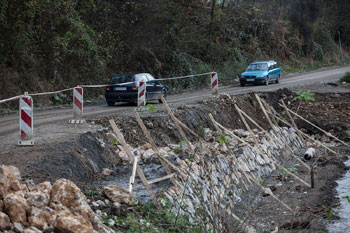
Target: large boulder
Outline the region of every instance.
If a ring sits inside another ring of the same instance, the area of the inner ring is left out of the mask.
[[[64,225],[70,225],[74,231],[61,231],[64,232],[91,232],[90,229],[100,232],[108,233],[113,231],[103,225],[92,210],[88,204],[85,196],[77,186],[72,182],[68,180],[64,179],[59,179],[53,184],[51,192],[50,207],[58,213],[54,224],[55,230],[60,231],[64,229]]]
[[[5,198],[5,196],[9,193],[14,193],[18,192],[22,194],[23,193],[28,191],[27,186],[23,184],[20,183],[21,178],[19,170],[16,167],[12,166],[7,166],[3,165],[1,166],[0,167],[0,200]]]
[[[89,233],[96,232],[93,227],[91,223],[86,219],[81,216],[76,216],[68,212],[58,215],[54,225],[55,232],[76,233]]]
[[[121,204],[125,204],[131,206],[135,204],[136,200],[135,196],[127,190],[121,186],[117,184],[113,184],[106,186],[104,189],[104,193],[112,202]]]
[[[51,194],[50,207],[57,211],[63,211],[68,210],[74,215],[81,215],[83,218],[92,220],[94,217],[94,213],[88,204],[85,195],[81,191],[72,181],[64,179],[59,179],[54,183],[52,187]]]
[[[92,210],[88,204],[85,196],[77,186],[71,181],[64,179],[59,179],[52,185],[48,182],[41,183],[36,186],[32,184],[29,190],[27,185],[20,182],[21,177],[18,169],[12,166],[6,166],[2,165],[0,168],[0,232],[11,230],[8,232],[25,232],[29,233],[54,232],[95,233],[99,232],[104,233],[114,232],[104,225]]]
[[[8,215],[2,212],[0,212],[0,231],[10,230],[12,225],[11,226],[11,222],[10,219]]]
[[[21,195],[10,193],[9,195],[8,193],[4,199],[4,212],[10,217],[12,222],[16,222],[20,223],[25,226],[27,226],[28,225],[27,220],[27,213],[29,208],[28,207],[26,199]]]

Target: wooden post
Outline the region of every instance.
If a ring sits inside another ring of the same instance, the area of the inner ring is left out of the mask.
[[[215,120],[211,113],[209,113],[209,117],[213,123],[213,124],[216,129],[216,131],[220,134],[222,134],[222,131],[218,125],[217,125]]]
[[[251,129],[249,125],[242,114],[239,110],[238,106],[235,103],[235,107],[237,111],[245,126],[253,138],[257,146],[259,144],[258,140],[256,136],[252,130]]]
[[[267,102],[262,98],[260,98],[261,101],[265,107],[266,110],[268,110],[267,113],[271,112],[270,108],[271,108],[269,104],[267,104]],[[273,122],[277,127],[278,125],[278,123],[276,119],[272,116],[271,118]]]
[[[175,118],[180,125],[189,132],[200,140],[200,141],[205,142],[205,141],[202,137],[197,134],[192,130],[185,124],[179,120],[179,119],[175,117]]]
[[[266,111],[266,110],[263,105],[260,98],[256,93],[255,96],[265,116],[272,129],[273,129],[273,124],[271,120]]]
[[[110,123],[114,132],[116,133],[117,137],[123,148],[126,152],[128,156],[130,161],[133,162],[134,160],[132,153],[125,140],[122,134],[117,126],[114,121],[113,119],[109,120]],[[148,183],[145,177],[142,169],[138,166],[137,166],[136,170],[144,186],[151,197],[154,204],[158,210],[162,210],[162,208],[158,201],[157,201],[156,197]]]
[[[167,103],[163,96],[161,95],[160,97],[163,104],[166,110],[172,119],[175,124],[175,125],[181,136],[183,141],[185,141],[191,153],[194,155],[195,153],[193,148],[186,136],[184,132],[177,121],[175,116],[170,108]]]
[[[162,157],[163,156],[160,156],[159,150],[149,132],[143,122],[138,113],[134,109],[134,115],[139,125],[143,131],[143,132],[151,145],[153,150],[155,151],[163,167],[167,174],[168,175],[172,174],[166,163]],[[176,182],[174,178],[172,176],[170,179],[173,184],[176,185]]]
[[[314,188],[314,165],[311,165],[310,175],[311,181],[311,188]]]
[[[290,114],[286,105],[283,100],[282,98],[281,101],[283,105],[284,109],[285,108],[287,115],[291,121],[293,126],[294,126],[294,129],[298,129],[298,128],[293,118]],[[299,137],[303,139],[303,137],[297,130],[297,135],[298,133]]]
[[[173,178],[175,174],[173,172],[172,174],[164,176],[164,177],[157,178],[152,180],[148,181],[149,184],[153,184],[164,180]],[[135,184],[134,189],[136,189],[142,187],[142,185],[140,184],[136,185]]]
[[[136,157],[134,157],[133,165],[132,174],[129,181],[129,192],[132,193],[132,191],[135,179],[137,164],[138,158]]]
[[[307,186],[310,187],[310,185],[300,178],[281,165],[279,164],[267,155],[267,156],[270,160],[272,162],[277,166],[283,168],[287,173]],[[253,150],[257,150],[253,147],[248,143],[243,140],[239,137],[235,135],[235,134],[231,132],[226,128],[214,120],[218,126],[228,133],[229,134],[234,137],[241,142],[249,147]]]
[[[296,130],[295,128],[296,132],[298,132],[310,141],[312,142],[320,145],[329,151],[337,155],[338,155],[340,154],[336,152],[323,144],[324,143],[318,142],[314,139],[297,129]],[[293,128],[293,126],[278,114],[274,108],[271,108],[271,109],[275,115],[275,117],[279,117],[280,120],[287,125],[292,128]]]
[[[288,108],[286,107],[284,103],[283,102],[283,106],[285,106],[285,108],[288,114],[292,113],[292,114],[306,122],[314,127],[324,133],[328,136],[331,137],[346,146],[350,146],[350,145],[341,140],[330,133],[317,126],[304,118],[298,114],[294,112]]]

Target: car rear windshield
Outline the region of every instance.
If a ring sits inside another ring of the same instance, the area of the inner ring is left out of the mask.
[[[266,71],[268,67],[266,63],[256,63],[254,64],[250,64],[247,69],[246,71]]]
[[[134,75],[128,74],[120,74],[122,75],[117,75],[111,78],[113,79],[110,80],[110,84],[118,84],[122,83],[135,82],[135,80]]]

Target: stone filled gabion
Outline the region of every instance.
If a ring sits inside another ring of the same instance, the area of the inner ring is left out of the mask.
[[[249,187],[253,183],[251,177],[257,178],[271,174],[277,168],[275,163],[279,164],[283,160],[282,153],[289,153],[305,147],[303,140],[292,130],[288,128],[275,126],[267,135],[259,133],[258,136],[259,145],[255,145],[254,140],[248,139],[251,135],[247,132],[235,131],[240,133],[240,138],[250,144],[252,148],[239,142],[234,138],[228,135],[224,146],[217,142],[219,140],[213,140],[213,142],[199,143],[194,146],[197,148],[195,156],[191,159],[177,159],[176,162],[188,177],[179,177],[179,186],[169,189],[164,193],[166,198],[172,202],[175,209],[180,211],[181,214],[189,215],[193,219],[210,219],[207,227],[219,229],[223,226],[216,214],[222,214],[223,210],[219,206],[232,208],[235,203],[240,200],[241,196]],[[210,139],[215,133],[208,129],[205,129],[205,138]]]

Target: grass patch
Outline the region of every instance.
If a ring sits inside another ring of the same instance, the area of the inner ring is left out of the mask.
[[[115,219],[115,228],[120,232],[181,232],[185,232],[198,233],[203,231],[203,228],[195,221],[191,222],[189,216],[184,215],[180,215],[176,217],[177,213],[169,208],[170,203],[164,199],[163,206],[163,210],[159,212],[153,204],[154,203],[143,204],[139,203],[138,205],[134,207],[132,211],[125,215],[119,216]],[[108,219],[104,219],[107,224],[108,226]]]
[[[341,78],[340,78],[339,82],[343,82],[350,83],[350,72],[346,72],[346,74]]]

